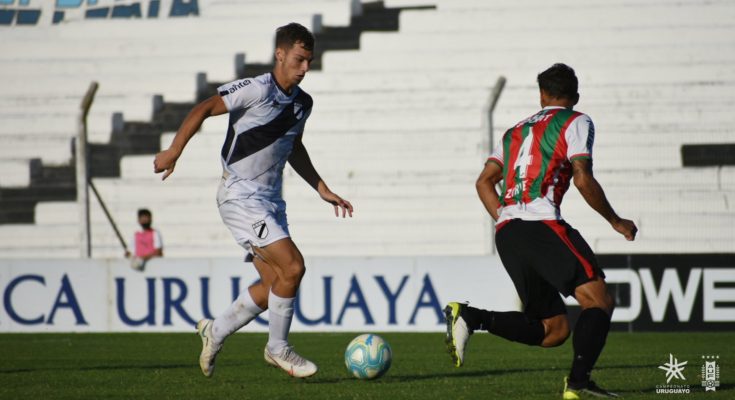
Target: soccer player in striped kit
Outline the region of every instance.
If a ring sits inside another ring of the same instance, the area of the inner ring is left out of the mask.
[[[564,380],[563,399],[572,400],[587,397],[618,397],[596,385],[590,378],[591,371],[604,346],[609,329],[614,303],[593,253],[580,234],[562,219],[560,212],[561,201],[572,180],[588,204],[610,223],[612,228],[632,242],[638,230],[633,222],[619,217],[608,202],[602,188],[592,174],[592,148],[594,137],[594,127],[589,116],[573,110],[579,99],[577,78],[572,68],[563,64],[556,64],[537,76],[542,110],[506,131],[475,184],[479,197],[496,223],[496,244],[501,259],[523,303],[523,312],[501,312],[478,309],[459,302],[450,302],[445,309],[447,321],[447,345],[457,368],[463,364],[466,346],[471,334],[477,330],[484,330],[506,339],[534,346],[552,347],[564,344],[570,333],[565,306],[559,295],[574,296],[582,309],[573,334],[574,357],[569,375]],[[501,183],[501,194],[496,191],[496,184]]]
[[[331,191],[314,168],[302,140],[305,125],[313,104],[312,98],[298,86],[309,70],[314,48],[314,37],[305,27],[294,22],[276,29],[275,65],[272,72],[255,77],[242,79],[219,86],[218,93],[195,106],[182,123],[170,148],[155,155],[154,168],[156,173],[164,172],[163,180],[171,174],[186,144],[207,117],[229,113],[229,127],[221,153],[224,174],[217,194],[217,204],[223,221],[237,242],[254,256],[253,263],[261,279],[242,292],[225,312],[213,320],[203,318],[196,326],[203,342],[199,362],[203,375],[210,377],[214,371],[216,357],[226,338],[244,326],[265,310],[269,310],[269,338],[264,350],[265,361],[295,377],[305,378],[318,372],[317,366],[294,351],[287,341],[294,310],[295,297],[305,270],[303,257],[290,237],[286,215],[286,207],[281,191],[283,170],[286,162],[312,187],[322,199],[334,207],[335,216],[352,216],[353,208],[350,203]]]

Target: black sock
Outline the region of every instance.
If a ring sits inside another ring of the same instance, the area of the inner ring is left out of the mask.
[[[570,383],[584,385],[589,381],[591,372],[605,344],[610,327],[610,316],[603,310],[599,308],[590,308],[582,311],[577,322],[574,330],[573,339],[574,357],[569,378]]]
[[[536,346],[541,345],[545,335],[543,324],[540,320],[529,320],[526,315],[521,312],[500,312],[483,310],[471,307],[467,307],[463,316],[471,330],[486,330],[491,333],[504,338],[508,340]]]

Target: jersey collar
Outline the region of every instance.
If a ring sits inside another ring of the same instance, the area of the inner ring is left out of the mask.
[[[291,94],[288,94],[285,89],[280,86],[273,73],[274,72],[269,72],[271,79],[274,83],[277,88],[278,88],[279,92],[285,96],[290,98],[296,95],[300,89],[298,85],[294,86],[293,90],[292,90]]]

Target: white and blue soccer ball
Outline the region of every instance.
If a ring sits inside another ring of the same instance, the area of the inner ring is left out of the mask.
[[[348,370],[356,377],[360,379],[374,379],[378,378],[387,372],[391,365],[392,357],[392,352],[388,343],[378,335],[372,334],[362,334],[353,339],[349,344],[345,352],[345,363]]]

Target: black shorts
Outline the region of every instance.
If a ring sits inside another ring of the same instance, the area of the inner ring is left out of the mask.
[[[498,251],[505,268],[510,276],[523,303],[524,313],[534,319],[543,319],[566,313],[566,308],[559,294],[566,296],[573,295],[575,288],[604,275],[597,263],[594,253],[578,232],[565,222],[553,220],[541,221],[529,221],[514,219],[500,226],[495,238]]]

